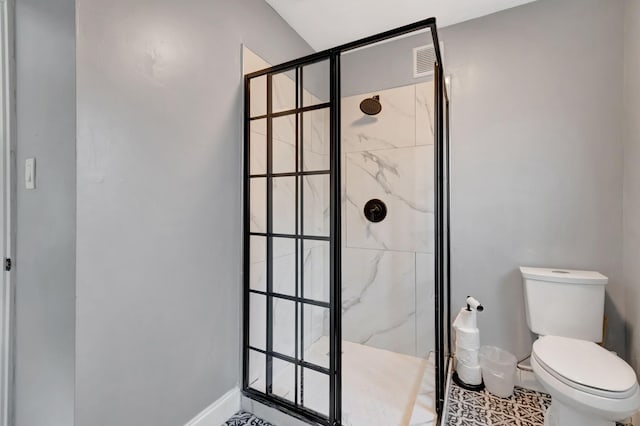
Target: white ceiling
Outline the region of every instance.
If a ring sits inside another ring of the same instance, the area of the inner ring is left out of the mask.
[[[533,1],[534,0],[265,0],[316,50],[322,50],[430,17],[436,16],[438,27],[443,27],[489,14]]]

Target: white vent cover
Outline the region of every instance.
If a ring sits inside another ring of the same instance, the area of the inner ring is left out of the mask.
[[[433,43],[429,45],[420,46],[413,49],[413,72],[414,78],[425,77],[433,75],[434,71],[434,64],[436,61],[436,54]]]

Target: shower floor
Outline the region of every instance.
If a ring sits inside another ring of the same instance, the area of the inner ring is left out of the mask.
[[[435,424],[436,415],[434,401],[435,378],[434,355],[427,359],[401,354],[345,341],[343,347],[342,370],[343,426],[387,426],[391,425],[406,426],[428,425]]]
[[[435,378],[434,357],[433,353],[426,359],[393,352],[346,341],[343,341],[342,374],[343,415],[342,422],[343,426],[418,426],[435,424],[436,417],[434,403]],[[328,383],[322,380],[322,375],[308,376],[304,392],[305,403],[310,407],[329,407]],[[323,336],[305,352],[305,360],[320,365],[329,365],[329,339]],[[274,392],[289,399],[295,390],[274,387]]]

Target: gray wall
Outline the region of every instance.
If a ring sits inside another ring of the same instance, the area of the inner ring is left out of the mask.
[[[625,4],[624,41],[625,50],[624,87],[625,114],[624,129],[624,202],[623,206],[624,222],[623,234],[624,246],[624,279],[627,298],[627,318],[630,328],[629,345],[631,353],[631,361],[636,371],[640,371],[640,315],[638,311],[640,304],[640,170],[638,166],[640,162],[640,123],[638,119],[640,115],[640,2],[636,0],[627,0]]]
[[[341,66],[342,96],[345,97],[374,91],[415,84],[426,81],[430,81],[432,77],[413,78],[413,48],[433,44],[431,32],[424,32],[411,36],[393,39],[384,43],[346,53],[341,58]],[[443,51],[442,56],[446,58]]]
[[[446,49],[446,72],[452,74],[452,254],[453,304],[457,311],[467,294],[472,294],[482,301],[486,309],[479,317],[482,342],[508,348],[520,357],[529,354],[532,340],[525,319],[519,265],[599,270],[610,278],[606,310],[610,322],[607,346],[625,355],[624,329],[621,322],[624,306],[624,292],[620,290],[621,275],[622,207],[622,35],[623,3],[604,0],[540,0],[533,3],[443,29],[440,34]]]
[[[18,0],[16,9],[17,125],[17,156],[18,172],[17,195],[16,319],[15,422],[16,426],[68,426],[73,424],[75,302],[75,142],[76,137],[75,72],[75,4],[73,0]],[[24,158],[35,157],[37,168],[37,189],[24,190]]]
[[[78,0],[78,102],[77,357],[76,404],[77,426],[140,424],[158,426],[183,424],[239,382],[241,258],[241,42],[274,64],[312,52],[309,46],[262,0],[175,1],[171,0]]]

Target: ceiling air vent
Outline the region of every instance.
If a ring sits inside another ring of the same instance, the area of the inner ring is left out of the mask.
[[[436,55],[434,45],[430,44],[431,45],[420,46],[413,49],[413,72],[414,78],[426,77],[434,74],[434,64],[436,61]]]

